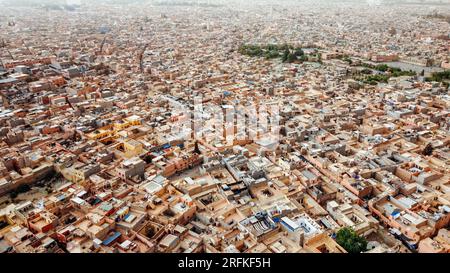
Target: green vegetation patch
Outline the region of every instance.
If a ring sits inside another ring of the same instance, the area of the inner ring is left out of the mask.
[[[352,253],[360,253],[366,250],[367,248],[367,241],[364,237],[357,235],[355,231],[350,228],[346,227],[344,227],[337,232],[336,241],[336,242],[344,248],[347,252]]]
[[[240,47],[238,51],[240,54],[252,57],[263,57],[267,59],[279,59],[283,62],[286,63],[303,62],[308,60],[310,56],[306,55],[302,49],[303,48],[296,48],[291,45],[286,44],[280,45],[273,44],[263,45],[257,45],[245,44]],[[320,60],[320,55],[310,57],[316,57]]]
[[[367,84],[374,85],[381,82],[383,83],[387,83],[389,79],[393,77],[408,76],[415,76],[418,74],[412,70],[406,71],[402,70],[399,68],[391,67],[385,64],[372,65],[370,64],[364,63],[361,65],[367,69],[362,70],[361,73],[367,75],[356,79],[363,82]],[[383,72],[383,74],[372,74],[372,70],[377,70],[375,71]]]
[[[426,81],[431,81],[442,82],[448,80],[450,80],[450,70],[444,70],[446,71],[432,73],[432,75],[431,76],[426,78]]]

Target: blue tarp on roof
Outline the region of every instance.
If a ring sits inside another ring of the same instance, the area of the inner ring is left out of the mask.
[[[391,216],[395,217],[398,213],[399,214],[401,213],[398,211],[393,211],[391,214]]]
[[[121,236],[121,233],[119,232],[115,232],[114,234],[103,241],[102,244],[106,246],[110,244],[112,242]]]
[[[58,194],[57,199],[60,201],[65,200],[66,196],[63,194],[59,195]]]

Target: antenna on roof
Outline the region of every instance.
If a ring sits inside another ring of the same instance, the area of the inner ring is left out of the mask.
[[[105,44],[106,40],[106,34],[102,41],[100,48],[100,55],[103,51],[103,48]]]
[[[9,50],[10,49],[6,49],[7,52],[12,60],[16,59],[14,57]]]
[[[105,35],[101,43],[100,48],[98,52],[99,56],[100,55],[103,53],[103,49],[106,41],[106,35]],[[94,62],[97,58],[97,57],[96,55],[94,58]]]
[[[148,43],[146,43],[143,48],[139,56],[139,63],[140,67],[140,71],[142,74],[144,69],[143,64],[143,56],[148,46]]]
[[[32,53],[33,54],[29,47],[28,47],[23,39],[22,40],[23,47],[24,45],[25,47],[31,56]]]

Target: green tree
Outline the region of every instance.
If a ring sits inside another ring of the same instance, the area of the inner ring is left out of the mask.
[[[304,55],[304,51],[300,48],[298,48],[294,51],[296,52],[294,53],[296,57],[299,57]]]
[[[365,74],[372,74],[372,70],[371,70],[367,68],[364,69],[360,71],[362,72],[360,73]]]
[[[365,238],[361,236],[358,236],[355,231],[350,228],[346,227],[344,227],[338,231],[336,238],[336,242],[344,248],[347,252],[352,253],[361,253],[361,252],[366,250],[367,248],[367,242]]]
[[[375,70],[381,71],[384,72],[389,71],[387,70],[391,68],[385,64],[381,64],[376,66],[375,65]]]
[[[350,57],[348,56],[344,56],[342,60],[350,64],[351,65],[353,63]]]
[[[293,53],[289,53],[287,58],[287,62],[291,63],[297,60],[297,58]]]
[[[426,80],[429,81],[444,82],[444,80],[450,80],[450,70],[444,70],[446,71],[432,73],[432,76],[427,78]]]
[[[26,184],[21,184],[23,185],[19,185],[17,188],[17,192],[20,193],[25,193],[31,190],[30,186]]]
[[[282,62],[287,62],[288,60],[288,59],[290,52],[288,48],[286,48],[283,53],[282,58]]]
[[[303,62],[308,61],[308,59],[307,55],[303,55],[301,56],[300,57],[300,61]]]
[[[278,46],[273,44],[270,44],[266,46],[266,50],[271,51],[278,51]]]
[[[18,194],[16,191],[11,191],[9,194],[10,198],[13,199],[17,198]]]
[[[266,51],[265,54],[265,58],[268,59],[272,59],[277,58],[279,57],[279,53],[278,50],[269,50],[271,51]]]
[[[424,149],[423,151],[423,155],[428,156],[432,155],[433,151],[433,148],[431,143],[428,143]]]
[[[319,51],[319,53],[317,53],[318,62],[321,63],[322,61],[322,55]]]

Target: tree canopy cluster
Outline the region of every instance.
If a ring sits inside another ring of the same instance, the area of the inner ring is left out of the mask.
[[[363,77],[358,80],[360,80],[367,84],[375,85],[381,82],[386,83],[391,77],[410,76],[415,76],[418,74],[412,70],[406,71],[402,70],[399,68],[391,67],[385,64],[372,65],[365,63],[361,65],[367,69],[362,70],[361,73],[368,75]],[[383,72],[383,74],[372,74],[372,69],[378,71]]]
[[[307,61],[308,57],[300,47],[296,48],[291,45],[286,44],[280,45],[271,44],[265,45],[259,46],[261,45],[253,45],[243,44],[239,49],[239,53],[245,55],[252,57],[263,57],[267,59],[281,59],[281,61],[286,63],[301,62]]]
[[[372,85],[376,85],[381,82],[382,83],[387,83],[390,77],[387,75],[377,74],[373,74],[375,75],[367,75],[363,77],[358,79],[359,80],[366,84]]]
[[[25,193],[31,190],[31,187],[27,184],[23,184],[16,187],[18,188],[10,192],[10,198],[14,199],[15,198],[21,193]]]
[[[449,85],[448,81],[450,80],[450,70],[444,70],[446,71],[432,73],[432,75],[431,76],[426,78],[425,80],[428,81],[432,81],[445,83],[443,84],[448,87]]]
[[[371,65],[366,63],[362,65],[368,68],[376,70],[382,72],[388,73],[391,77],[408,76],[415,76],[418,74],[417,73],[411,70],[406,71],[399,68],[389,66],[386,64]]]
[[[347,252],[352,253],[361,253],[361,252],[366,250],[367,248],[367,242],[365,238],[356,234],[356,233],[353,229],[346,227],[344,227],[337,232],[336,241],[336,242],[344,248]]]

